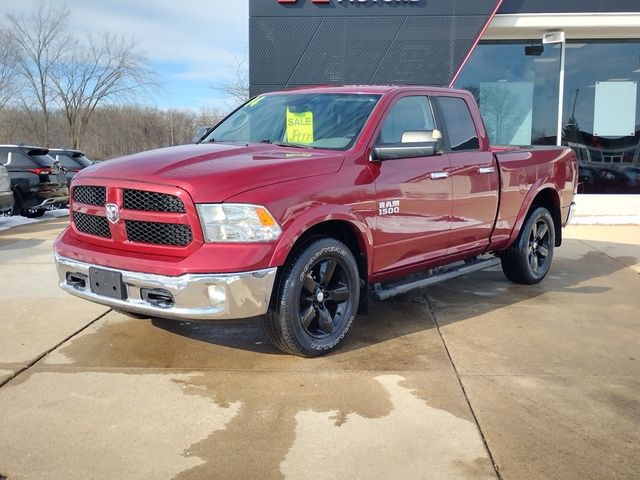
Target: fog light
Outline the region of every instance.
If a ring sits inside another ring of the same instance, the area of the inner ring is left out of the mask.
[[[210,302],[213,306],[217,306],[226,303],[227,294],[226,293],[226,289],[224,286],[220,286],[216,285],[217,286],[208,286],[208,293]]]

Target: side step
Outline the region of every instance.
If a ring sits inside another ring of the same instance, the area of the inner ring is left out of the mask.
[[[373,297],[378,300],[385,300],[398,295],[403,294],[412,290],[429,286],[443,282],[466,274],[500,265],[501,261],[498,257],[491,257],[483,259],[477,258],[437,268],[428,271],[418,277],[415,275],[403,280],[386,284],[374,284],[372,291]]]

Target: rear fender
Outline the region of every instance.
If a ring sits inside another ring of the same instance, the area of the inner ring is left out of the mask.
[[[511,233],[508,243],[505,248],[509,247],[516,241],[528,214],[535,199],[540,192],[546,189],[552,190],[555,196],[555,200],[561,210],[560,198],[558,194],[557,188],[551,177],[545,177],[538,180],[532,185],[523,202],[517,217],[517,220]]]
[[[354,212],[347,207],[342,205],[321,205],[306,211],[290,223],[283,227],[283,233],[279,240],[271,261],[271,266],[283,266],[292,249],[298,240],[311,228],[324,222],[331,221],[341,221],[349,224],[356,235],[360,248],[366,252],[367,260],[367,268],[368,272],[372,272],[373,260],[373,243],[372,234],[363,219],[359,218]]]

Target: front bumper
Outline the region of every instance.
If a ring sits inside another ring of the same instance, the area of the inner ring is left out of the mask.
[[[102,267],[55,255],[60,287],[72,295],[117,309],[121,309],[154,317],[172,318],[188,320],[208,320],[248,318],[266,313],[273,289],[277,268],[272,268],[249,272],[225,274],[187,274],[174,277]],[[88,280],[91,267],[113,272],[120,273],[126,292],[126,299],[122,300],[94,293]],[[161,303],[150,301],[144,294],[149,291],[162,291],[170,293],[173,301]],[[76,280],[84,276],[88,281],[84,285]]]

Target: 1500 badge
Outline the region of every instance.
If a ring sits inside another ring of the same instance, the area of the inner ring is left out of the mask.
[[[385,215],[396,214],[400,212],[400,200],[395,200],[391,201],[383,201],[379,202],[379,215]]]

